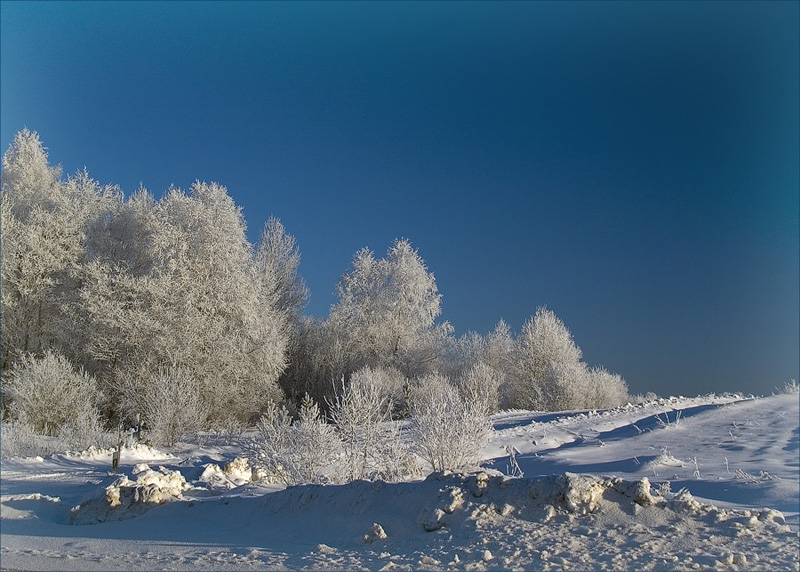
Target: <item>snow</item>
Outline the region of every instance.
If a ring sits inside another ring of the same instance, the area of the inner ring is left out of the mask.
[[[492,417],[496,432],[483,454],[482,470],[464,474],[432,473],[423,480],[395,483],[359,481],[337,486],[309,485],[286,487],[259,482],[237,447],[180,446],[164,452],[141,446],[121,454],[121,475],[110,475],[110,450],[0,461],[0,560],[4,569],[33,570],[516,570],[799,570],[800,408],[797,394],[745,399],[738,395],[667,399],[605,411],[579,411],[558,413],[506,412]]]

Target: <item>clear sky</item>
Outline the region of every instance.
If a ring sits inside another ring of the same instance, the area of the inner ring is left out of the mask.
[[[694,395],[714,390],[767,393],[798,375],[800,189],[800,13],[798,1],[514,2],[2,2],[0,6],[0,142],[3,152],[23,126],[36,131],[67,175],[86,166],[92,178],[133,191],[141,184],[159,197],[171,184],[187,190],[195,179],[221,182],[244,210],[253,242],[270,214],[279,217],[302,249],[301,271],[312,292],[307,314],[326,317],[338,279],[364,245],[383,256],[393,238],[409,238],[435,275],[443,300],[443,315],[460,335],[470,330],[487,333],[501,317],[516,331],[540,304],[549,306],[570,328],[588,363],[623,374],[633,392]]]

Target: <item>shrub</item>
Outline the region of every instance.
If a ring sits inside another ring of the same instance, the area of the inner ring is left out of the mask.
[[[185,369],[178,367],[159,367],[151,381],[151,390],[142,404],[143,420],[145,425],[149,430],[149,438],[155,444],[173,445],[186,435],[195,434],[203,425],[205,418],[201,404],[199,383]]]
[[[369,387],[374,389],[382,403],[382,410],[396,417],[402,415],[407,409],[406,392],[408,380],[398,369],[391,367],[377,367],[365,366],[352,374],[350,383],[363,388]]]
[[[629,399],[629,397],[627,385],[620,375],[610,373],[605,368],[597,367],[588,371],[587,376],[588,393],[587,398],[586,407],[597,408],[612,408],[625,404]]]
[[[96,406],[99,396],[95,379],[81,369],[76,372],[68,359],[62,355],[48,350],[42,357],[38,358],[30,354],[23,356],[3,381],[5,392],[10,401],[8,408],[11,417],[36,435],[57,436],[65,431],[72,433],[75,440],[80,441],[86,436],[101,430],[100,417]]]
[[[338,435],[344,447],[345,471],[346,480],[380,478],[386,480],[397,480],[415,472],[415,464],[406,445],[400,438],[398,426],[391,422],[392,393],[360,369],[361,375],[354,374],[350,381],[336,397],[331,409],[331,417],[336,426]]]
[[[487,443],[491,428],[485,410],[473,400],[463,398],[455,387],[444,377],[438,374],[430,374],[416,380],[411,391],[412,434],[417,453],[430,464],[434,471],[457,470],[473,466],[479,461],[481,449]]]
[[[322,418],[318,406],[307,395],[302,402],[297,421],[293,422],[286,408],[277,406],[274,402],[269,403],[264,414],[257,424],[259,436],[248,444],[248,453],[254,468],[266,475],[267,480],[291,485],[308,483],[319,484],[341,481],[341,470],[338,462],[341,455],[341,445],[335,433],[335,429]]]

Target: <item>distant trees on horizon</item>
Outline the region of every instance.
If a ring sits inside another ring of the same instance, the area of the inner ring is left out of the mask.
[[[338,299],[324,320],[302,315],[309,293],[298,271],[300,250],[277,218],[267,221],[255,246],[247,241],[242,211],[219,183],[195,182],[187,192],[172,187],[159,200],[143,188],[126,197],[118,187],[98,184],[84,171],[63,179],[60,168],[51,166],[37,132],[20,131],[2,158],[2,285],[1,353],[3,418],[28,423],[37,432],[75,431],[86,426],[132,424],[138,419],[165,443],[200,428],[239,426],[254,422],[281,403],[296,412],[306,395],[335,421],[360,415],[351,403],[355,396],[367,396],[382,407],[379,419],[417,415],[419,432],[445,409],[474,417],[509,408],[550,410],[613,407],[628,400],[627,386],[620,376],[586,365],[567,327],[549,310],[541,306],[515,337],[503,321],[487,336],[471,332],[456,338],[448,322],[439,322],[442,301],[432,273],[407,239],[394,240],[383,259],[366,248],[358,252],[337,286]],[[75,380],[74,398],[61,404],[57,419],[43,420],[42,395],[61,391],[65,378]],[[440,463],[437,440],[427,434],[432,463]],[[366,460],[351,458],[350,471],[357,475]],[[440,399],[426,398],[426,387],[436,385]]]

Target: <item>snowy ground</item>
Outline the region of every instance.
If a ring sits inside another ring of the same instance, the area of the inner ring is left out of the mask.
[[[119,478],[109,476],[109,451],[28,459],[6,459],[1,462],[0,567],[11,570],[333,570],[497,570],[799,570],[800,412],[798,394],[744,400],[732,397],[675,398],[611,411],[547,414],[508,412],[494,417],[496,434],[485,451],[484,471],[465,475],[432,475],[423,481],[392,484],[357,482],[341,486],[300,486],[287,488],[250,482],[243,467],[222,468],[240,453],[235,447],[183,447],[164,452],[142,447],[122,452],[121,468],[128,481],[105,492]],[[179,500],[144,511],[141,501],[175,494]],[[118,507],[109,510],[109,493]]]

